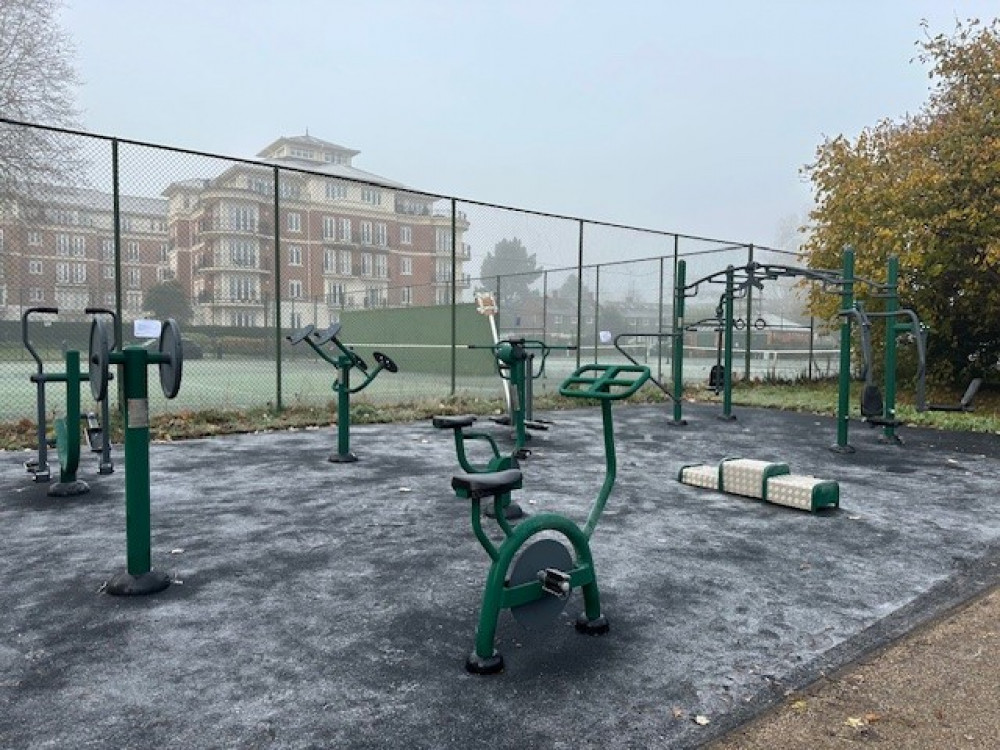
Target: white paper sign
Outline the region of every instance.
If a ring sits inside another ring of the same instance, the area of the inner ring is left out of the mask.
[[[162,324],[159,320],[140,319],[134,320],[134,338],[156,338],[160,336]]]
[[[599,332],[600,342],[606,344],[612,342],[612,333],[609,331],[603,330]]]

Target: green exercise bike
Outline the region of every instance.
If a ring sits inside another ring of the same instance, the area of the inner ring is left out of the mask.
[[[602,635],[609,631],[608,619],[602,613],[594,565],[589,542],[614,486],[616,475],[616,456],[611,402],[632,396],[651,376],[646,366],[589,364],[579,368],[560,385],[559,393],[565,397],[597,400],[601,405],[606,468],[605,480],[583,527],[563,515],[550,512],[537,514],[512,527],[503,511],[503,504],[513,490],[522,489],[522,472],[517,468],[481,473],[463,473],[454,476],[451,484],[457,496],[471,501],[471,523],[475,535],[491,560],[483,595],[474,649],[465,662],[467,671],[477,674],[493,674],[503,670],[503,658],[494,644],[500,610],[509,609],[516,620],[529,629],[551,622],[562,612],[573,589],[582,588],[585,609],[576,620],[576,629],[583,634]],[[493,516],[503,533],[503,541],[496,545],[483,529],[481,504],[491,498],[494,509]]]

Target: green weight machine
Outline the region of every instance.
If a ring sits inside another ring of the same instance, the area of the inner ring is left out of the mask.
[[[337,368],[338,376],[332,386],[338,397],[337,423],[338,427],[338,442],[337,451],[329,456],[328,461],[335,463],[348,463],[355,462],[359,459],[350,449],[350,396],[368,387],[382,370],[395,374],[398,370],[397,365],[389,356],[377,351],[372,354],[378,366],[370,371],[368,365],[362,357],[342,343],[338,337],[341,327],[340,322],[335,322],[322,332],[316,331],[315,326],[310,324],[285,337],[294,346],[304,341],[324,360]],[[352,369],[357,369],[366,376],[362,383],[352,388],[350,382]],[[327,344],[333,344],[338,356],[331,356],[322,347]]]
[[[98,473],[102,475],[113,473],[114,469],[110,453],[110,424],[108,398],[99,401],[100,417],[92,413],[81,413],[80,386],[89,379],[89,373],[81,371],[80,351],[66,348],[63,353],[64,372],[45,372],[42,358],[29,337],[30,320],[32,316],[45,314],[58,315],[59,309],[54,307],[30,307],[21,315],[22,343],[36,363],[36,370],[29,378],[37,387],[37,457],[24,463],[35,482],[48,482],[51,478],[51,469],[48,462],[49,439],[47,426],[46,387],[49,383],[64,383],[66,387],[66,414],[53,420],[54,438],[59,464],[59,481],[52,484],[48,491],[49,496],[66,497],[89,493],[90,485],[77,477],[81,452],[81,422],[86,421],[86,434],[91,450],[100,454]],[[114,319],[116,313],[103,308],[86,308],[85,313],[89,315],[109,315]]]
[[[128,596],[153,594],[167,589],[171,579],[164,573],[152,569],[151,558],[150,469],[149,452],[150,432],[147,366],[157,365],[162,393],[171,400],[178,394],[182,378],[183,352],[179,328],[173,318],[162,322],[157,352],[138,345],[125,346],[120,350],[112,350],[112,338],[104,321],[98,318],[92,322],[89,355],[89,381],[94,400],[106,400],[111,365],[119,365],[125,402],[125,444],[126,539],[127,569],[107,581],[105,590],[108,594]]]
[[[615,484],[617,468],[611,401],[630,397],[650,378],[650,371],[646,366],[589,364],[581,366],[560,385],[559,393],[565,397],[597,400],[601,405],[606,470],[603,484],[583,526],[560,514],[551,512],[536,514],[512,527],[504,515],[503,504],[512,491],[522,488],[522,472],[516,468],[484,473],[465,473],[454,475],[451,484],[458,497],[471,501],[471,524],[475,535],[491,560],[483,595],[474,648],[466,661],[466,670],[476,674],[493,674],[503,670],[504,662],[494,643],[500,611],[507,608],[524,627],[533,628],[552,622],[562,612],[573,589],[581,588],[584,600],[584,610],[576,620],[576,629],[583,634],[602,635],[609,631],[608,621],[602,613],[590,540]],[[492,498],[493,516],[503,534],[503,541],[496,545],[483,528],[481,505]]]

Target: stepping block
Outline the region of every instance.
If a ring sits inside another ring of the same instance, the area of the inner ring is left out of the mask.
[[[767,490],[767,482],[771,477],[790,474],[790,470],[787,464],[750,459],[735,458],[725,459],[719,465],[719,489],[724,492],[768,501]]]
[[[717,466],[712,466],[703,464],[683,466],[679,472],[678,479],[681,483],[696,487],[715,490],[719,490],[719,470]]]
[[[821,508],[832,508],[839,507],[839,485],[836,481],[825,480],[810,476],[789,474],[780,476],[772,476],[767,480],[766,496],[767,502],[809,511],[815,511]]]

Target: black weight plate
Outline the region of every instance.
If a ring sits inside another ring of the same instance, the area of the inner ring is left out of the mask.
[[[88,356],[89,374],[89,381],[92,395],[95,400],[99,402],[103,401],[107,394],[107,386],[109,378],[109,340],[106,323],[102,320],[96,318],[92,321]]]
[[[381,352],[376,351],[373,354],[375,361],[390,373],[394,373],[398,372],[398,367],[394,361],[388,356]]]
[[[315,329],[314,325],[310,324],[286,336],[286,338],[291,344],[295,345],[301,342],[312,333]]]
[[[574,568],[573,558],[565,545],[555,539],[543,538],[525,547],[512,567],[508,581],[511,586],[538,580],[538,572],[549,569],[555,569],[568,573]],[[511,611],[516,620],[526,629],[533,630],[548,626],[555,620],[565,607],[567,599],[543,592],[539,598],[520,606],[513,607]]]
[[[162,392],[166,398],[171,399],[175,397],[179,391],[182,377],[183,355],[182,344],[178,325],[174,319],[167,319],[163,323],[159,340],[159,353],[167,356],[169,360],[159,363],[159,375]]]

